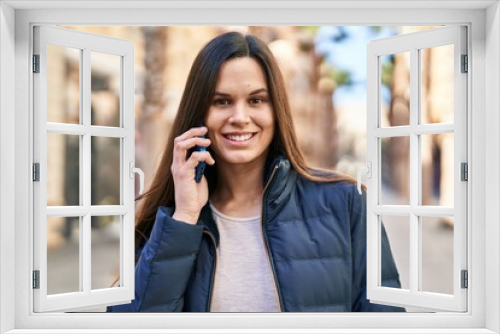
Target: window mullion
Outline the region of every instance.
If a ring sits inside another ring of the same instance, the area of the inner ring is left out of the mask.
[[[133,94],[125,94],[125,92],[134,92],[134,60],[133,56],[134,52],[133,45],[131,45],[130,52],[121,58],[121,66],[122,70],[120,95],[121,117],[122,122],[121,125],[128,134],[121,141],[122,170],[121,171],[122,183],[121,204],[127,208],[128,214],[121,216],[120,257],[121,268],[120,285],[130,290],[131,298],[134,298],[135,277],[134,276],[134,227],[135,214],[134,208],[135,204],[134,200],[135,196],[134,181],[129,175],[129,162],[134,161],[135,166],[135,152],[134,135],[135,129],[134,106]]]
[[[80,252],[82,259],[80,266],[80,276],[83,283],[83,291],[90,294],[91,288],[91,218],[90,214],[91,198],[91,136],[90,131],[86,131],[82,139],[83,144],[82,151],[83,158],[80,160],[83,177],[83,182],[82,186],[83,192],[83,207],[89,209],[80,221],[82,222],[80,238]],[[82,125],[89,130],[90,130],[91,122],[91,56],[89,47],[83,50],[81,66],[82,70],[82,82],[81,86],[82,106]]]
[[[79,241],[80,261],[80,279],[81,291],[86,293],[90,293],[90,270],[91,266],[90,259],[90,242],[86,242],[90,235],[90,216],[91,215],[87,214],[80,218],[80,237]]]
[[[86,179],[84,173],[85,171],[83,167],[84,165],[84,137],[79,134],[79,171],[80,169],[79,178],[79,205],[85,208],[84,204],[89,204],[85,199],[85,194],[84,187]],[[80,80],[79,89],[79,96],[81,97],[79,101],[79,117],[81,124],[85,124],[84,113],[84,107],[87,103],[84,97],[84,87],[83,83],[87,80],[84,77],[84,57],[83,50],[80,51],[79,68],[79,76]],[[84,281],[83,277],[84,269],[84,250],[83,245],[84,217],[79,215],[79,231],[82,231],[79,235],[79,291],[84,291]]]
[[[61,123],[53,123],[49,122],[47,125],[47,132],[51,133],[73,135],[84,135],[90,132],[91,136],[97,136],[115,138],[122,138],[130,134],[130,131],[125,129],[121,128],[102,126],[94,126],[90,127],[90,125],[67,124]]]
[[[419,73],[420,75],[419,66],[418,49],[412,47],[410,50],[410,139],[410,289],[411,293],[416,293],[418,289],[420,273],[420,251],[421,245],[420,241],[419,220],[413,211],[417,206],[419,202],[420,187],[419,182],[420,178],[419,171],[420,162],[419,145],[419,136],[414,132],[415,128],[418,124],[419,98]]]

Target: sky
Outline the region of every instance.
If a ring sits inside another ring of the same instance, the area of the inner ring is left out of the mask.
[[[370,40],[392,36],[397,34],[396,30],[392,27],[386,27],[378,32],[375,32],[370,26],[324,26],[319,28],[315,43],[317,52],[325,57],[329,64],[338,69],[346,70],[350,72],[353,85],[349,87],[343,86],[336,90],[333,98],[336,105],[347,104],[357,101],[366,101],[366,81],[367,67],[366,48]],[[388,98],[388,91],[384,91],[383,96],[384,100]]]

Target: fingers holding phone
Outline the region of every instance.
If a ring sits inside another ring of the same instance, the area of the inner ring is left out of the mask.
[[[195,224],[202,208],[208,200],[208,185],[206,180],[203,176],[203,172],[206,164],[214,165],[215,161],[207,150],[207,148],[210,144],[210,140],[204,137],[207,132],[207,127],[196,127],[185,132],[174,140],[173,162],[171,168],[174,181],[175,192],[176,210],[174,214],[174,218]]]
[[[206,162],[204,161],[200,161],[195,168],[195,182],[199,183],[202,179],[206,165]],[[200,152],[206,152],[206,148],[202,146],[196,146],[196,147],[195,151]],[[201,138],[205,138],[205,136],[201,136]]]
[[[206,148],[210,143],[210,141],[204,137],[207,132],[208,131],[206,127],[196,127],[192,128],[174,139],[173,166],[179,166],[186,162],[186,159],[189,158],[189,151],[194,149],[197,145]]]

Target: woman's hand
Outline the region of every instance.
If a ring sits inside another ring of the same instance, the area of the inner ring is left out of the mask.
[[[187,153],[196,146],[207,147],[210,145],[210,139],[200,138],[200,136],[205,135],[208,131],[206,127],[192,128],[174,139],[174,144],[173,161],[171,170],[174,182],[175,194],[175,210],[173,218],[179,220],[192,224],[196,224],[201,210],[208,200],[208,184],[204,175],[198,184],[195,180],[195,168],[202,160],[208,164],[213,165],[215,161],[208,151],[202,152],[194,151],[188,159],[186,159]]]

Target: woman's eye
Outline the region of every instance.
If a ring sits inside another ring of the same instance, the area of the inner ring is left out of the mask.
[[[229,100],[225,99],[217,99],[212,102],[216,105],[219,105],[224,106],[229,104]]]
[[[265,102],[266,101],[262,98],[253,98],[249,101],[253,104],[257,104]]]

